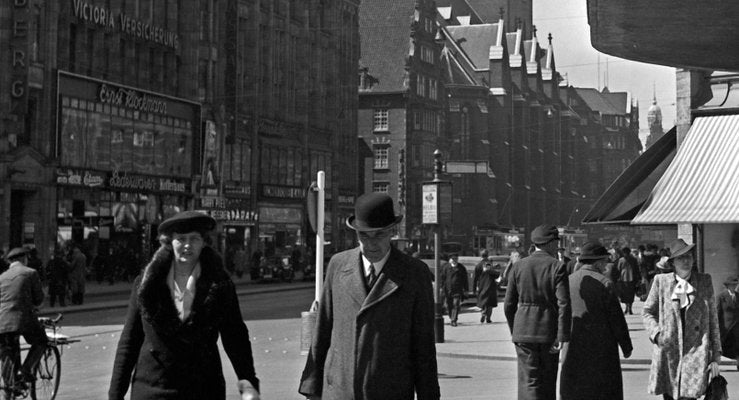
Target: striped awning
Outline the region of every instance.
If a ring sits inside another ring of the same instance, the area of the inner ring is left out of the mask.
[[[582,220],[582,224],[623,224],[628,225],[646,201],[657,183],[673,160],[676,152],[676,128],[673,127],[648,148],[622,172],[619,176],[600,197],[591,208]]]
[[[670,166],[654,188],[649,198],[633,220],[631,224],[732,223],[739,223],[739,115],[697,117],[693,123]]]

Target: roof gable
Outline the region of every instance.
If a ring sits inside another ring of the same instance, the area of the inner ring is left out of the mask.
[[[448,26],[446,28],[450,35],[457,44],[466,54],[477,70],[485,70],[489,69],[490,48],[497,45],[497,41],[499,24],[484,24],[480,25],[458,26]]]

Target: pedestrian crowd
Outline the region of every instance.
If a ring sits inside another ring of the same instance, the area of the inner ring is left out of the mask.
[[[498,304],[499,285],[507,284],[503,308],[517,356],[518,399],[555,399],[561,355],[560,399],[624,399],[619,351],[628,359],[634,350],[624,315],[631,314],[636,296],[645,301],[642,317],[653,347],[648,392],[667,400],[696,399],[704,395],[711,381],[719,377],[720,356],[739,357],[739,277],[725,280],[725,290],[714,297],[711,276],[695,269],[694,247],[678,239],[662,252],[654,246],[607,249],[598,241],[588,242],[569,254],[559,247],[559,234],[556,226],[540,225],[531,232],[532,247],[525,258],[517,251],[502,271],[484,250],[474,268],[471,288],[467,269],[453,252],[439,274],[451,325],[456,327],[462,303],[471,289],[480,310],[480,324],[491,323],[491,314]],[[355,233],[358,247],[332,255],[327,267],[305,364],[297,391],[310,400],[437,400],[441,397],[438,379],[433,280],[426,264],[391,245],[391,238],[404,215],[396,215],[391,197],[382,193],[370,193],[357,197],[353,214],[345,223]],[[226,399],[226,388],[217,342],[221,342],[238,379],[241,400],[259,400],[260,394],[248,330],[242,318],[234,285],[220,255],[209,246],[207,239],[217,223],[208,215],[186,210],[162,222],[159,227],[160,246],[135,280],[123,329],[116,351],[109,391],[110,400],[131,399]],[[22,334],[32,347],[19,373],[28,376],[38,358],[38,348],[46,343],[34,311],[44,299],[39,271],[43,269],[32,252],[20,247],[8,253],[9,268],[0,275],[0,363],[8,359]],[[64,305],[68,294],[74,304],[83,304],[85,255],[74,245],[66,252],[58,249],[45,267],[50,302]]]

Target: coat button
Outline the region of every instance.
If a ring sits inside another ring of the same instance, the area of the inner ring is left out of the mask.
[[[697,325],[695,328],[695,331],[699,331],[699,327]]]

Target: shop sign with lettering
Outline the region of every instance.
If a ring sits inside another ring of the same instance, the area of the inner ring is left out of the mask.
[[[223,187],[223,191],[225,195],[234,196],[245,197],[249,197],[251,194],[251,186],[248,184],[241,184],[243,185],[226,183]]]
[[[56,183],[61,185],[78,186],[94,188],[100,188],[105,187],[105,183],[107,177],[106,173],[97,171],[82,170],[65,168],[58,168],[56,171]]]
[[[226,223],[247,224],[252,224],[258,220],[258,213],[250,209],[249,202],[242,199],[228,199],[220,197],[216,198],[200,198],[201,208],[215,219]]]
[[[304,189],[297,187],[270,185],[261,185],[261,194],[263,197],[276,198],[303,199],[304,195]]]
[[[113,171],[109,181],[109,187],[112,189],[123,189],[139,191],[158,192],[166,192],[185,193],[189,192],[189,184],[184,180],[173,178],[164,178],[148,176],[136,174],[130,174],[118,171]]]
[[[11,33],[10,48],[9,57],[3,59],[11,61],[11,83],[10,87],[11,101],[11,113],[16,115],[21,120],[25,116],[27,104],[27,80],[29,61],[27,58],[27,54],[29,35],[29,4],[28,0],[13,0],[12,16],[10,29]]]
[[[159,114],[167,114],[167,103],[164,99],[156,97],[131,89],[119,87],[105,83],[101,83],[98,93],[98,98],[101,103],[106,104],[110,104],[116,106],[129,108],[138,111],[149,112]]]
[[[99,6],[80,0],[72,0],[72,8],[74,17],[81,21],[112,31],[116,30],[121,33],[132,37],[139,40],[143,40],[175,49],[179,49],[179,35],[175,32],[169,31],[164,28],[149,21],[143,21],[139,19],[133,18],[120,11],[115,15],[110,9],[103,6]],[[22,0],[14,0],[19,3]]]

